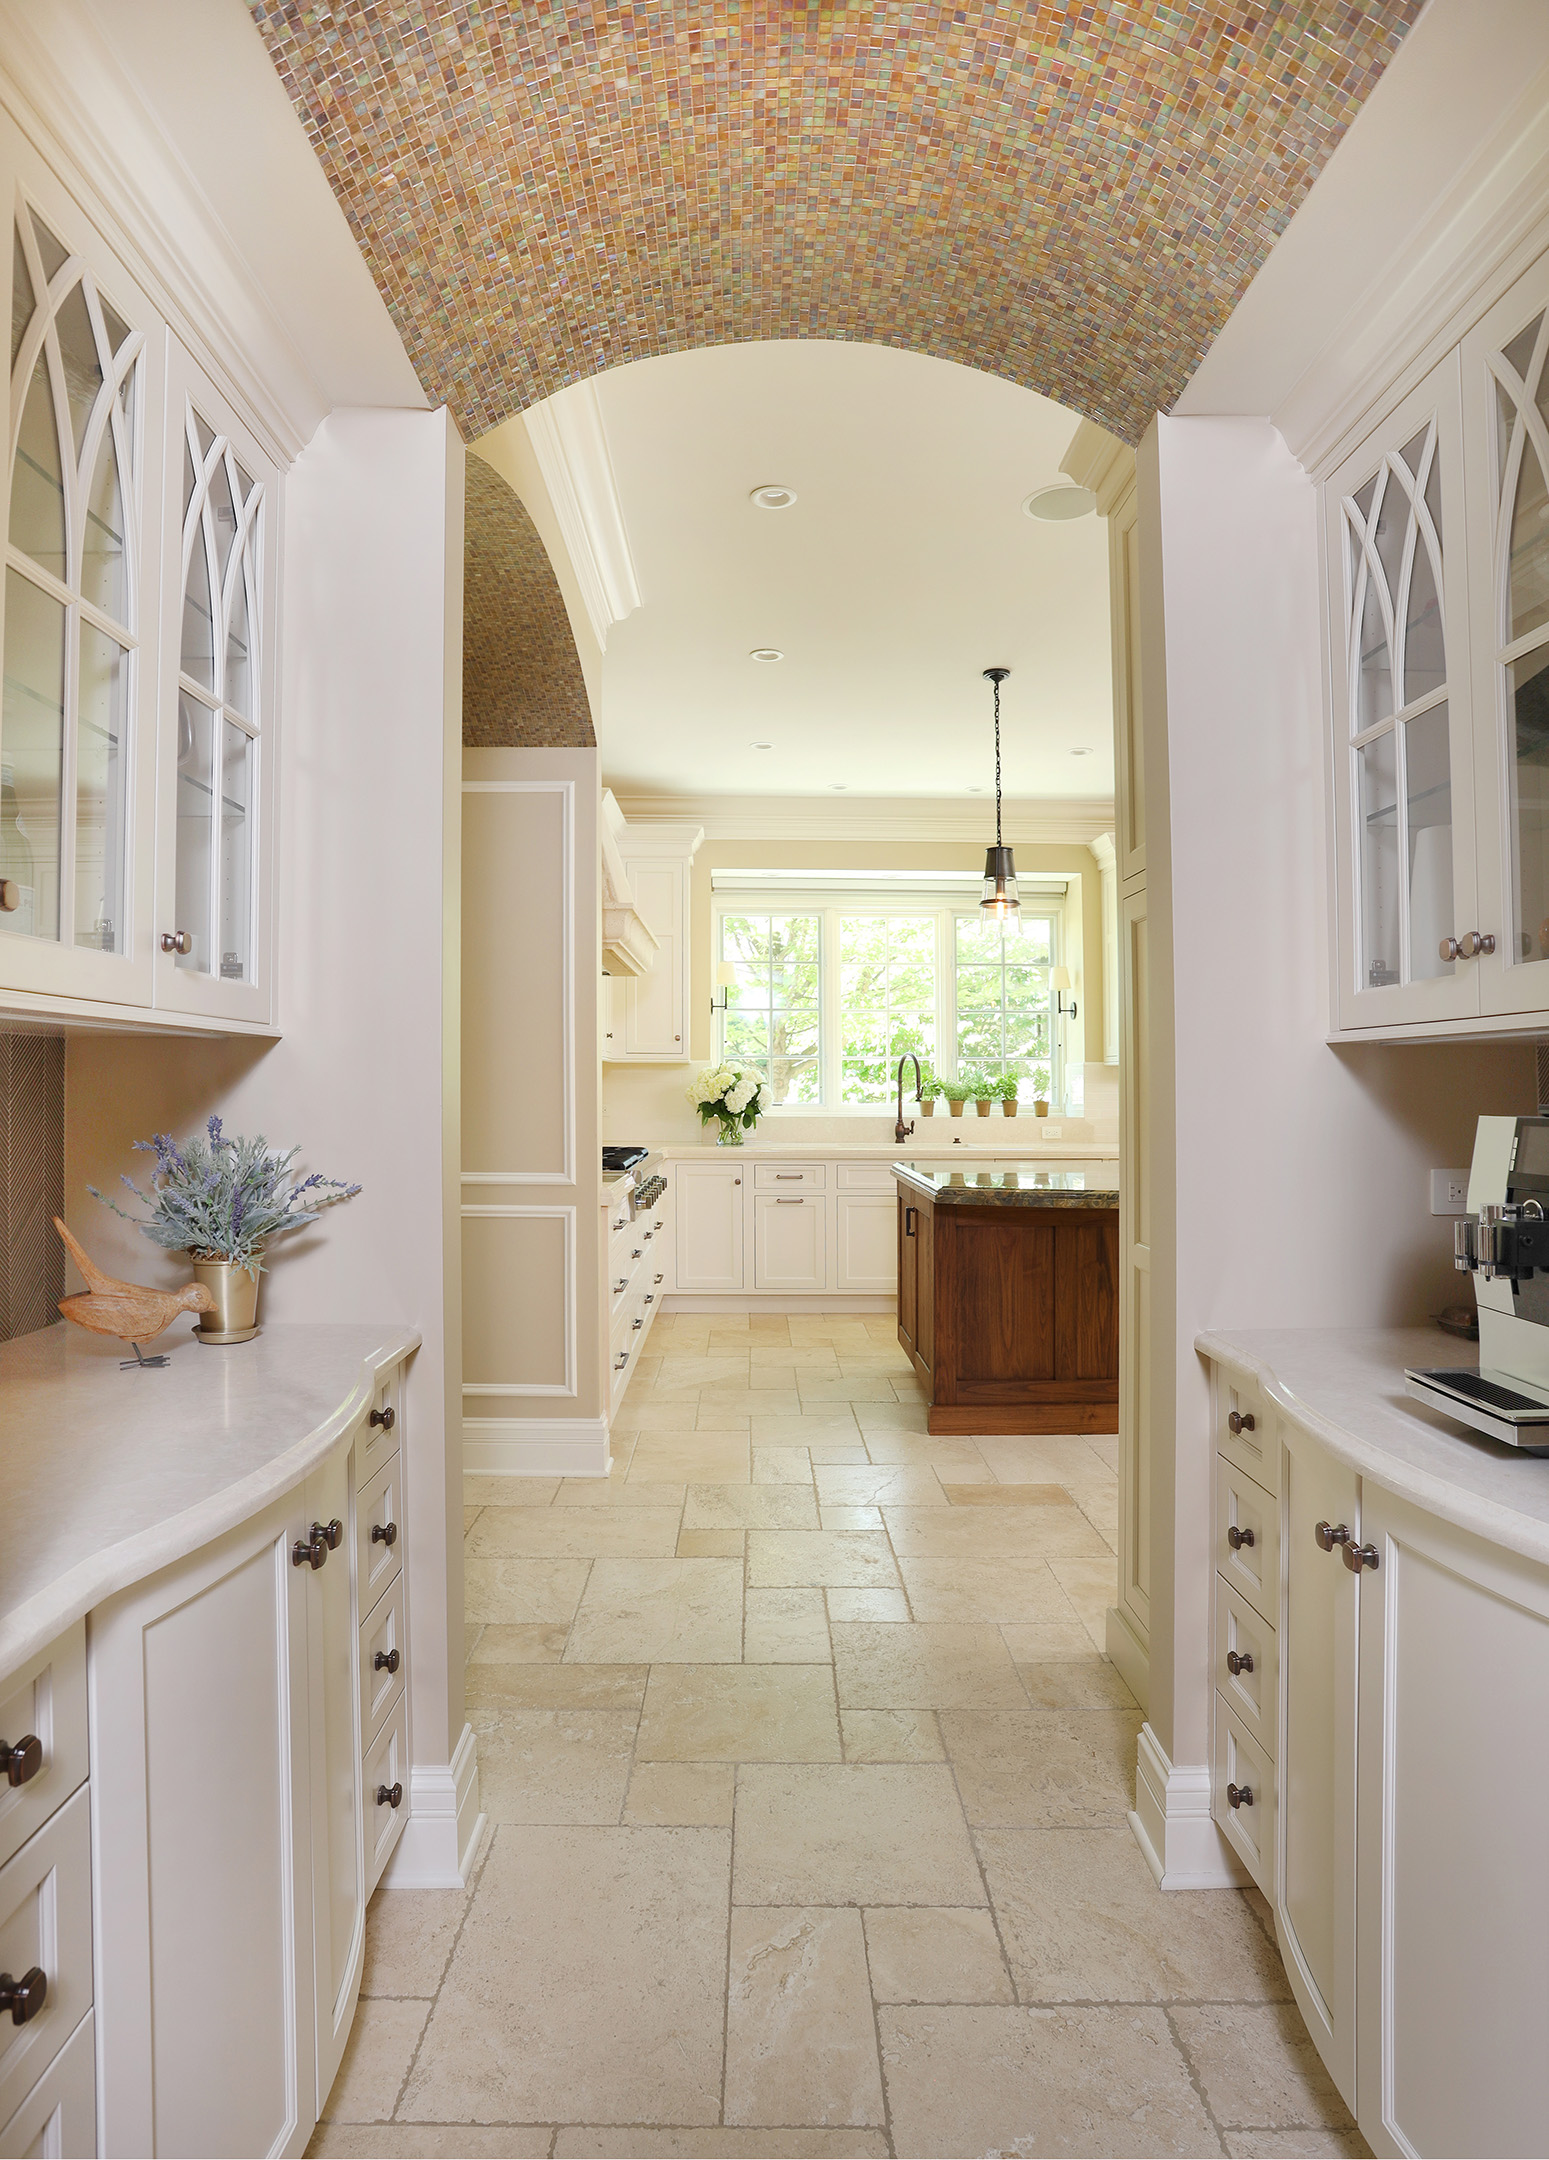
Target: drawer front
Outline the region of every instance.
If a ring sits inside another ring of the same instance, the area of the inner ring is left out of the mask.
[[[9,2013],[0,2014],[0,2121],[8,2122],[89,2009],[92,2002],[91,1881],[89,1790],[83,1786],[0,1871],[0,1969],[19,1979],[36,1967],[46,1976],[46,1992],[40,2009],[19,2027]]]
[[[1212,1783],[1212,1807],[1215,1820],[1265,1896],[1274,1903],[1275,1791],[1273,1763],[1218,1693],[1215,1708],[1215,1744]],[[1231,1805],[1234,1787],[1240,1804]]]
[[[89,2011],[15,2112],[0,2128],[0,2160],[55,2160],[80,2160],[97,2152],[94,2030],[94,2014]]]
[[[1216,1555],[1218,1573],[1272,1625],[1276,1622],[1279,1590],[1278,1503],[1253,1480],[1244,1476],[1227,1458],[1217,1456]]]
[[[404,1532],[401,1457],[395,1453],[357,1493],[355,1517],[359,1609],[369,1612],[387,1585],[400,1571]]]
[[[385,1590],[361,1626],[359,1645],[360,1661],[361,1737],[368,1746],[407,1682],[407,1649],[404,1612],[403,1579],[401,1570],[395,1581]]]
[[[826,1185],[827,1165],[820,1163],[756,1163],[755,1168],[755,1188],[781,1192],[820,1189]]]
[[[88,1763],[85,1652],[85,1624],[83,1620],[0,1685],[0,1743],[13,1750],[34,1739],[42,1752],[39,1768],[15,1787],[0,1775],[0,1865],[7,1861],[87,1777]],[[28,1747],[17,1766],[22,1770],[37,1752]]]
[[[1234,1380],[1226,1371],[1216,1369],[1215,1411],[1217,1449],[1234,1467],[1274,1496],[1279,1490],[1279,1447],[1276,1412],[1253,1386]]]
[[[403,1367],[396,1367],[378,1378],[371,1408],[383,1421],[373,1426],[368,1416],[360,1427],[355,1441],[357,1489],[369,1481],[392,1455],[402,1452]]]
[[[376,1887],[409,1813],[409,1775],[406,1732],[407,1700],[403,1696],[363,1756],[363,1795],[367,1896]],[[396,1789],[399,1803],[394,1807],[389,1797],[378,1798],[379,1793],[389,1794]]]
[[[890,1165],[883,1163],[839,1163],[836,1168],[836,1184],[839,1188],[872,1191],[892,1191],[895,1181]]]
[[[1216,1583],[1215,1637],[1215,1683],[1217,1691],[1264,1752],[1273,1759],[1277,1754],[1276,1735],[1278,1688],[1277,1631],[1219,1574]]]

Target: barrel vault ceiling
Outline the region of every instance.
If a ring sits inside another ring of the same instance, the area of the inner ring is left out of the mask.
[[[820,338],[891,344],[979,368],[1050,396],[1133,441],[1154,410],[1169,408],[1417,15],[1422,0],[1239,0],[1064,0],[803,4],[796,0],[543,0],[248,0],[251,10],[433,402],[447,402],[469,439],[570,383],[622,363],[742,339]]]

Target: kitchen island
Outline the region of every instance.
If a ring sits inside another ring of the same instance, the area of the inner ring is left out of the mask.
[[[899,1337],[926,1397],[932,1433],[1085,1433],[1118,1430],[1118,1181],[1109,1173],[1001,1161],[976,1165],[896,1161]]]

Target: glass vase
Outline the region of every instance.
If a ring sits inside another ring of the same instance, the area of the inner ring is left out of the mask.
[[[745,1130],[740,1121],[719,1120],[716,1144],[721,1147],[742,1147],[745,1141]]]

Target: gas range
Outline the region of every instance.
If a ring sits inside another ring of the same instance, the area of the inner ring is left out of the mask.
[[[632,1215],[652,1207],[666,1190],[666,1181],[660,1170],[660,1157],[641,1146],[605,1146],[602,1150],[602,1166],[609,1183],[618,1187],[627,1201]]]

